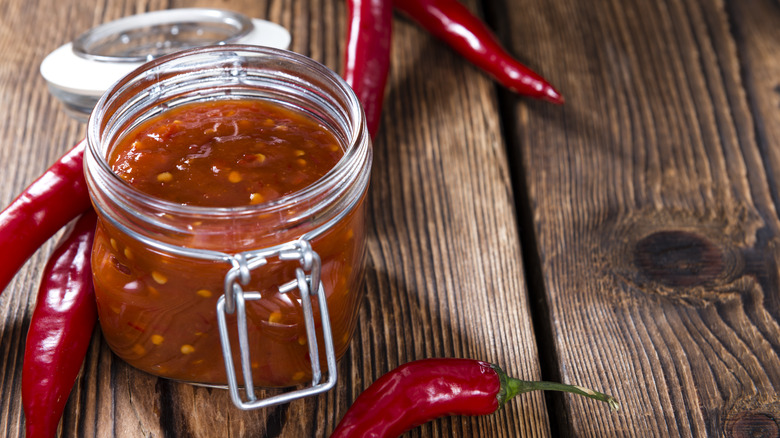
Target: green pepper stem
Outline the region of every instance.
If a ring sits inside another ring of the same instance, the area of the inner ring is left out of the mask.
[[[548,390],[566,392],[583,396],[607,403],[612,411],[617,411],[619,408],[619,404],[615,398],[609,395],[576,385],[569,385],[555,382],[543,381],[528,381],[520,380],[509,376],[499,367],[493,364],[493,368],[499,376],[501,387],[498,396],[499,405],[502,405],[517,395],[537,390]]]

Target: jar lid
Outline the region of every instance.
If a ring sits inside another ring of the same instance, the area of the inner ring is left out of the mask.
[[[217,9],[195,8],[185,8],[151,12],[123,18],[92,28],[71,42],[60,47],[48,55],[41,64],[40,71],[53,95],[63,102],[70,115],[79,120],[85,121],[99,99],[111,85],[144,63],[158,57],[181,50],[208,45],[235,44],[245,44],[287,49],[291,40],[290,34],[283,26],[267,21],[248,17],[239,13]]]

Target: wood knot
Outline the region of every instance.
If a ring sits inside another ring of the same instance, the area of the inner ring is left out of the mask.
[[[704,237],[693,232],[676,230],[664,230],[649,235],[638,241],[635,247],[635,264],[641,273],[649,279],[669,287],[689,287],[701,285],[716,280],[726,268],[726,261],[722,249]]]
[[[770,416],[764,413],[749,412],[740,414],[729,422],[728,435],[731,438],[776,438],[780,437],[780,428],[775,420]]]

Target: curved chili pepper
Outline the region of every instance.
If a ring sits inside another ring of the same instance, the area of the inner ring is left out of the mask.
[[[343,76],[345,80],[353,89],[363,106],[370,135],[375,137],[380,121],[385,88],[389,71],[392,27],[392,0],[348,0],[348,24]]]
[[[13,202],[0,213],[0,245],[2,249],[0,257],[0,294],[28,258],[44,243],[70,221],[90,208],[90,201],[83,173],[83,157],[86,141],[82,141],[64,155],[43,174],[20,194]]]
[[[379,378],[358,397],[337,426],[330,438],[362,437],[383,438],[397,437],[408,430],[439,417],[451,415],[486,415],[494,412],[515,395],[536,390],[556,390],[578,394],[608,403],[612,409],[618,409],[619,405],[613,397],[582,387],[551,382],[540,382],[524,381],[508,377],[498,366],[477,360],[443,358],[419,360],[405,364]]]
[[[96,214],[90,210],[79,218],[64,235],[45,266],[26,341],[22,375],[22,400],[27,438],[54,437],[69,395],[89,346],[97,318],[90,259],[96,223]]]
[[[500,83],[512,91],[532,97],[544,99],[557,104],[562,104],[564,100],[560,93],[539,75],[512,57],[501,45],[484,23],[470,12],[465,6],[455,0],[394,0],[394,6],[404,13],[434,35],[443,40],[471,62],[485,71]]]

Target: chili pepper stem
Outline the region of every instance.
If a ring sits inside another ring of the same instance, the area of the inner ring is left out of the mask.
[[[587,397],[607,403],[612,411],[617,411],[619,408],[619,404],[615,398],[609,395],[576,385],[570,385],[556,382],[544,381],[525,381],[508,376],[500,367],[493,365],[493,368],[498,375],[501,383],[501,390],[497,396],[500,406],[517,395],[520,394],[538,390],[548,390],[572,393]]]

